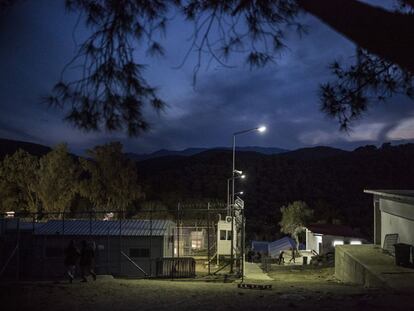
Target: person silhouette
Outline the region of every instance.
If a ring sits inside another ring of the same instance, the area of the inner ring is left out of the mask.
[[[290,249],[291,251],[291,260],[290,258],[289,262],[290,264],[293,260],[293,263],[295,263],[295,254],[296,256],[295,251],[295,250],[292,246]]]
[[[78,249],[75,244],[74,240],[70,240],[68,247],[65,250],[65,256],[64,263],[66,267],[66,273],[69,278],[69,282],[72,283],[75,276],[76,267],[78,260],[80,256],[80,253]]]
[[[84,240],[83,239],[82,244],[80,256],[80,263],[82,282],[87,282],[87,278],[86,278],[90,273],[95,281],[96,279],[96,274],[94,270],[95,251],[91,244],[89,244]]]

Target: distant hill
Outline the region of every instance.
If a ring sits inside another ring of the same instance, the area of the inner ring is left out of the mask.
[[[339,218],[344,225],[360,229],[362,233],[369,237],[372,233],[372,197],[363,192],[364,189],[414,189],[414,144],[409,144],[394,146],[385,143],[380,149],[375,146],[360,147],[353,151],[348,151],[327,147],[304,148],[289,152],[273,155],[267,155],[255,152],[239,152],[236,156],[236,168],[244,172],[248,178],[236,182],[236,191],[245,191],[243,198],[246,204],[247,230],[248,236],[253,239],[275,239],[280,235],[278,224],[280,220],[280,208],[296,200],[304,200],[314,211],[315,221],[331,221]],[[179,201],[184,207],[187,202],[226,202],[226,181],[231,175],[232,156],[228,150],[210,150],[190,156],[171,156],[149,159],[137,163],[139,174],[145,186],[146,199],[162,202],[173,210]]]
[[[3,159],[6,155],[15,153],[18,149],[20,149],[24,150],[32,155],[41,156],[51,151],[51,148],[43,145],[27,142],[13,140],[5,139],[0,138],[0,159]]]
[[[175,156],[192,156],[203,152],[210,151],[220,151],[231,150],[231,147],[214,147],[212,148],[189,148],[179,151],[163,149],[156,151],[152,153],[143,154],[131,153],[127,153],[127,156],[131,159],[137,161],[141,161],[155,158]],[[245,147],[237,147],[236,149],[239,153],[240,151],[255,152],[269,155],[272,154],[278,154],[288,152],[289,150],[273,147],[266,147],[250,146]]]
[[[349,153],[349,151],[346,151],[341,149],[324,146],[319,146],[315,147],[303,148],[283,153],[284,154],[282,155],[292,159],[303,160],[312,160],[342,155]]]

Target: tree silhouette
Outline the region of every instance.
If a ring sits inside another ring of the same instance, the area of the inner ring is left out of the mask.
[[[1,163],[0,161],[0,194],[2,198],[2,211],[12,210],[20,212],[38,212],[40,204],[37,189],[39,181],[38,173],[39,165],[39,161],[37,157],[32,155],[20,149],[12,155],[7,155]]]
[[[280,209],[282,217],[279,224],[281,228],[281,232],[291,235],[295,240],[297,249],[299,246],[299,236],[300,232],[304,231],[306,226],[309,222],[313,216],[313,210],[310,209],[305,202],[301,201],[295,201],[291,203],[286,207],[284,206]]]
[[[322,85],[320,90],[321,108],[324,112],[338,120],[342,129],[347,129],[350,123],[359,117],[363,112],[367,110],[369,103],[373,101],[383,101],[395,94],[403,94],[414,100],[414,90],[413,75],[409,72],[402,69],[393,63],[369,53],[368,51],[359,49],[357,56],[356,64],[346,67],[337,62],[331,64],[330,69],[336,78],[333,82],[329,82]]]
[[[81,165],[86,174],[80,185],[80,194],[88,199],[94,204],[97,211],[115,211],[124,211],[136,200],[142,198],[144,194],[138,182],[138,177],[135,165],[132,161],[126,158],[122,152],[122,144],[113,142],[102,146],[97,146],[87,152],[88,156],[92,158],[92,160],[80,158]]]
[[[66,119],[83,130],[126,130],[132,137],[148,129],[149,125],[143,112],[144,106],[149,105],[159,112],[166,105],[157,95],[156,89],[148,84],[143,75],[144,67],[134,59],[134,49],[137,45],[146,46],[148,55],[162,55],[164,51],[160,42],[155,40],[156,35],[165,31],[171,15],[181,16],[194,23],[194,29],[189,48],[183,61],[194,51],[197,55],[194,67],[194,80],[202,64],[214,61],[224,66],[230,66],[229,55],[242,54],[250,67],[261,67],[277,60],[280,50],[286,46],[284,39],[285,32],[291,27],[303,34],[306,29],[298,20],[298,13],[303,11],[313,15],[355,44],[360,50],[357,63],[348,68],[335,62],[330,66],[337,80],[322,85],[320,90],[322,110],[339,121],[341,128],[346,129],[353,120],[362,115],[369,105],[379,99],[384,100],[396,93],[403,93],[412,98],[414,63],[414,17],[412,13],[414,4],[412,0],[396,0],[402,10],[398,12],[393,12],[355,0],[229,0],[224,1],[210,0],[124,0],[112,1],[80,0],[66,0],[67,9],[78,12],[92,31],[91,35],[79,46],[77,54],[64,69],[80,66],[82,73],[78,80],[66,81],[63,76],[46,99],[49,104],[69,109]],[[14,1],[7,0],[6,5]]]
[[[42,212],[49,213],[48,218],[61,218],[62,214],[52,214],[66,212],[70,206],[73,199],[78,191],[78,185],[80,172],[77,164],[72,157],[67,151],[67,146],[64,144],[59,144],[51,151],[42,157],[39,162],[39,168],[37,172],[38,178],[38,183],[36,186],[36,192],[39,197],[42,204]]]

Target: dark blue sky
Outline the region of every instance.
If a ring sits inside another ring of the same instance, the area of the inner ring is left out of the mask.
[[[192,87],[192,73],[195,59],[192,55],[181,69],[174,69],[181,61],[189,45],[186,39],[189,35],[190,25],[180,21],[173,22],[167,30],[167,37],[163,42],[167,52],[164,58],[144,58],[143,53],[137,52],[138,62],[149,64],[145,75],[151,84],[160,87],[159,95],[168,103],[168,108],[160,116],[150,110],[145,113],[152,124],[152,130],[137,138],[129,138],[123,133],[85,133],[62,121],[65,112],[55,109],[49,109],[40,103],[41,96],[47,94],[60,76],[61,70],[74,53],[75,49],[72,32],[77,16],[66,13],[63,1],[51,0],[29,0],[19,2],[0,17],[0,137],[34,142],[49,145],[67,142],[71,150],[79,153],[94,145],[114,140],[121,141],[128,152],[150,152],[161,148],[182,149],[189,147],[209,147],[230,145],[232,132],[262,124],[268,125],[269,131],[264,135],[249,134],[240,138],[239,145],[273,146],[290,149],[316,145],[327,145],[350,149],[362,144],[378,144],[384,141],[414,138],[414,103],[403,97],[395,97],[388,102],[373,106],[359,122],[354,123],[351,133],[340,133],[337,121],[328,118],[319,111],[318,84],[331,79],[327,67],[334,59],[352,63],[356,47],[311,16],[302,16],[303,20],[310,28],[309,34],[301,38],[290,32],[286,43],[289,48],[283,52],[278,62],[263,69],[251,70],[241,60],[236,58],[230,61],[237,67],[230,69],[215,65],[200,70],[196,87]],[[74,34],[79,43],[86,31],[81,25]],[[381,4],[372,0],[367,2]]]

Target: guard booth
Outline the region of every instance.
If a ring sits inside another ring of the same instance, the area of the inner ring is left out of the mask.
[[[237,242],[237,237],[236,222],[232,216],[227,216],[222,220],[218,220],[217,231],[217,256],[231,256],[231,244],[232,244],[231,240],[233,239],[233,246],[235,250]],[[233,219],[233,230],[232,230],[232,217]],[[234,236],[232,235],[234,231]]]
[[[219,262],[220,256],[231,256],[231,248],[233,243],[233,254],[236,258],[240,253],[241,247],[242,216],[242,211],[244,207],[244,202],[238,196],[235,201],[233,215],[234,216],[228,215],[218,221],[217,228],[217,265]]]

